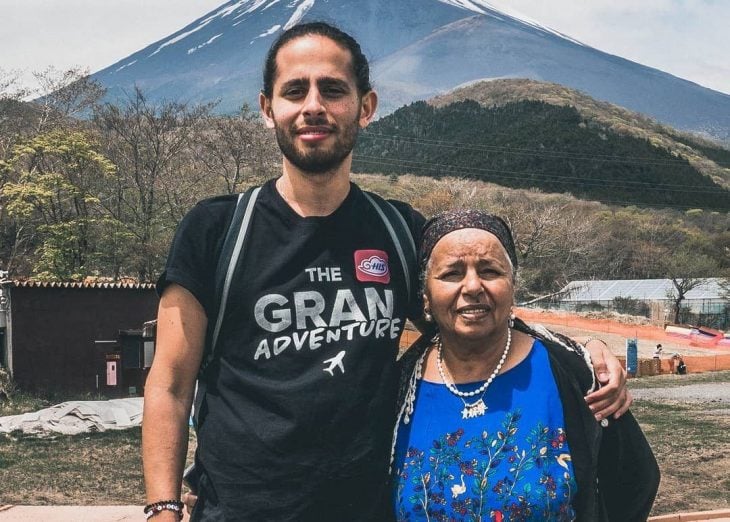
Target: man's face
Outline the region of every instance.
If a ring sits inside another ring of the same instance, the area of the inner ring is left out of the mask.
[[[275,129],[278,144],[286,160],[302,171],[313,173],[322,173],[334,171],[349,157],[354,146],[359,128],[364,128],[373,116],[377,102],[376,94],[371,91],[362,96],[358,96],[350,52],[330,39],[317,35],[307,35],[290,41],[279,50],[276,59],[277,66],[272,98],[260,97],[261,109],[268,126]]]

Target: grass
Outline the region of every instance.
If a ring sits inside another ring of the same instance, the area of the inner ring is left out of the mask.
[[[81,504],[85,505],[102,504],[143,504],[143,487],[139,449],[141,437],[141,428],[127,430],[39,439],[34,437],[7,437],[0,440],[0,483],[11,486],[0,490],[0,504]]]
[[[716,402],[676,403],[669,392],[666,400],[637,400],[631,409],[640,423],[659,463],[662,475],[660,487],[652,514],[657,515],[686,511],[700,511],[730,508],[730,419],[721,408],[726,407]],[[730,387],[730,371],[680,376],[659,376],[630,380],[630,388],[649,388],[670,387],[706,383],[722,383]]]
[[[141,428],[129,430],[42,439],[0,435],[0,485],[0,504],[144,504],[144,499],[140,452]],[[718,403],[674,403],[669,396],[666,400],[636,401],[632,410],[642,426],[658,460],[662,474],[662,481],[652,515],[678,512],[730,508],[730,417],[718,413]],[[682,376],[659,376],[630,380],[630,388],[668,387],[707,382],[730,384],[730,371]],[[18,411],[46,401],[27,397],[22,400],[16,400],[12,410]]]

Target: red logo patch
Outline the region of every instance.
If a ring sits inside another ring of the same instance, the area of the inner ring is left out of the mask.
[[[357,280],[363,282],[376,282],[386,284],[390,283],[390,274],[388,260],[388,254],[380,250],[359,250],[354,253],[355,270]]]

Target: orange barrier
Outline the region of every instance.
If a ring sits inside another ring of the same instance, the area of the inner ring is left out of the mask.
[[[701,355],[697,356],[689,355],[683,357],[688,373],[701,373],[713,371],[730,370],[730,355]],[[665,358],[660,360],[651,358],[640,358],[638,362],[638,367],[637,376],[648,376],[662,374],[671,374],[676,373],[673,362],[670,358]],[[624,368],[626,367],[625,356],[616,356]]]
[[[609,319],[582,317],[568,312],[549,310],[551,311],[526,308],[517,308],[515,311],[517,316],[529,323],[551,324],[560,325],[599,332],[617,334],[629,338],[636,338],[655,341],[665,341],[699,348],[726,349],[730,352],[730,346],[724,341],[720,342],[720,337],[707,339],[699,336],[681,336],[666,333],[662,327],[654,325],[636,325],[620,323]]]
[[[637,337],[646,340],[670,340],[674,342],[683,341],[679,337],[666,334],[662,327],[647,325],[628,325],[605,319],[586,318],[566,313],[520,308],[516,310],[517,316],[529,323],[556,324],[594,331],[618,334],[628,338]],[[730,354],[687,355],[683,357],[688,373],[699,373],[711,371],[730,370]],[[653,375],[674,373],[673,362],[670,357],[666,356],[660,359],[659,366],[656,359],[639,359],[638,375]],[[409,324],[403,333],[400,342],[401,352],[417,340],[420,334]],[[625,369],[625,356],[618,357]],[[686,339],[686,345],[699,346]]]

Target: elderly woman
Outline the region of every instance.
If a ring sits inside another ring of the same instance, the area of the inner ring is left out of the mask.
[[[496,521],[534,520],[625,521],[646,520],[660,482],[658,468],[650,447],[630,412],[615,420],[597,422],[583,398],[592,386],[592,373],[579,346],[572,342],[573,352],[557,344],[551,336],[539,334],[514,317],[512,310],[517,259],[511,231],[501,218],[478,211],[453,211],[436,216],[425,225],[421,254],[425,315],[437,324],[439,334],[409,351],[402,361],[404,373],[403,400],[394,443],[394,501],[397,520]]]

